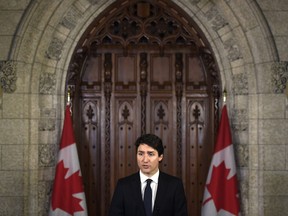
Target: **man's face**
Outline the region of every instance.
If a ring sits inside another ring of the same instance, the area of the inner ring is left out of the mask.
[[[151,176],[155,174],[157,171],[159,166],[159,162],[163,159],[163,155],[160,155],[159,157],[157,150],[151,147],[146,144],[140,144],[137,150],[137,160],[138,166],[142,172],[143,173],[147,176]]]

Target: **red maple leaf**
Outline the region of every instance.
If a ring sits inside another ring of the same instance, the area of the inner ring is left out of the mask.
[[[218,213],[221,209],[222,209],[227,211],[235,215],[238,215],[239,211],[239,204],[237,186],[237,179],[236,174],[232,177],[229,179],[227,179],[228,174],[229,176],[230,169],[226,169],[224,160],[218,167],[214,166],[210,183],[206,185],[211,195],[211,199],[213,199],[216,208]]]
[[[73,215],[74,212],[80,211],[84,211],[80,204],[82,200],[73,196],[73,194],[79,193],[83,192],[82,181],[80,174],[80,170],[74,173],[66,179],[65,178],[66,173],[67,173],[69,168],[65,168],[63,163],[65,162],[61,161],[57,164],[55,180],[54,184],[54,188],[52,196],[52,207],[53,211],[57,208],[58,208],[72,215]]]

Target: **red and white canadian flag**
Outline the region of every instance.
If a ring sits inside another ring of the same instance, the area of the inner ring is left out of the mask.
[[[223,105],[222,111],[218,134],[213,156],[207,178],[206,183],[203,200],[201,216],[240,216],[240,211],[239,196],[235,160],[233,147],[229,122],[226,105]]]
[[[57,166],[52,195],[50,206],[49,216],[87,216],[87,211],[86,202],[81,173],[78,155],[74,135],[73,129],[70,109],[70,105],[67,105],[66,107],[64,123],[61,140]]]

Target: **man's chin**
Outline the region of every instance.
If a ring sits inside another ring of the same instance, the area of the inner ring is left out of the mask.
[[[143,169],[141,170],[143,174],[148,175],[149,175],[151,171],[148,169]]]

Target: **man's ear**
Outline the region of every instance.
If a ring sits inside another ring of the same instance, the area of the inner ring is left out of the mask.
[[[161,162],[163,158],[163,154],[162,153],[159,157],[159,162]]]

